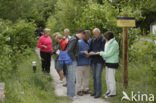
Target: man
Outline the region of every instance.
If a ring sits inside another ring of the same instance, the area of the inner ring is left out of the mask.
[[[67,74],[68,72],[67,77],[67,96],[71,98],[75,97],[76,93],[75,95],[75,87],[76,73],[77,61],[79,53],[79,47],[78,40],[83,38],[84,34],[84,30],[79,30],[81,31],[78,31],[76,35],[72,36],[73,37],[69,40],[67,48],[67,51],[69,55],[72,60],[72,64],[71,65],[67,65]]]
[[[79,40],[79,52],[78,63],[78,67],[76,69],[76,77],[77,91],[77,95],[82,96],[84,94],[88,94],[90,93],[89,89],[89,85],[90,69],[90,60],[88,56],[89,44],[90,46],[89,42],[90,36],[90,32],[89,30],[85,30],[85,35],[83,39],[81,40]]]
[[[37,36],[41,37],[43,34],[43,29],[40,25],[39,30],[38,28],[35,32]]]
[[[70,41],[68,40],[72,37],[69,35],[69,29],[64,29],[64,36],[65,34],[64,39],[68,41]]]
[[[95,38],[92,40],[89,51],[89,54],[91,58],[91,63],[93,72],[94,88],[94,92],[90,95],[93,96],[95,97],[93,98],[99,98],[101,96],[102,90],[101,91],[102,87],[102,82],[101,78],[102,70],[104,65],[104,61],[103,58],[98,55],[97,56],[97,52],[104,51],[105,41],[104,37],[102,35],[101,37],[100,30],[98,28],[94,28],[96,29],[93,29],[93,34]]]

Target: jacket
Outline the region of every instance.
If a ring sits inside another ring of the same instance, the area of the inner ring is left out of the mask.
[[[50,53],[53,51],[52,46],[52,40],[50,36],[47,36],[43,35],[39,38],[37,47],[40,48],[40,51]],[[47,46],[47,49],[44,48],[44,45]]]
[[[61,49],[62,51],[66,50],[66,47],[68,43],[68,41],[64,39],[63,39],[58,43],[61,45]]]
[[[84,53],[82,52],[90,50],[89,49],[89,43],[83,40],[82,40],[77,41],[79,42],[79,50],[78,63],[77,65],[80,66],[89,65],[90,63],[90,59],[86,57]]]
[[[89,52],[94,51],[92,52],[97,52],[104,51],[105,41],[104,37],[102,35],[99,39],[93,38],[95,39],[92,39],[89,50],[87,51]],[[91,60],[91,63],[100,63],[104,64],[104,62],[103,58],[99,55],[93,55],[95,56],[90,56]]]
[[[109,65],[112,64],[117,64],[119,61],[119,46],[116,40],[114,39],[116,38],[113,38],[108,45],[107,49],[105,50],[107,51],[101,52],[100,51],[100,56],[104,57],[106,59],[106,63],[109,63]]]
[[[77,61],[79,53],[79,47],[78,40],[79,40],[77,36],[75,34],[74,37],[73,35],[69,41],[68,40],[67,51],[71,59],[74,61],[76,60]]]

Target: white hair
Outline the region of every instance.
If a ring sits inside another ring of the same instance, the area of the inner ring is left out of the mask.
[[[95,28],[94,27],[93,32],[98,31],[100,33],[101,32],[99,28]]]
[[[67,28],[63,30],[65,31],[63,32],[68,32],[69,34],[69,29]]]
[[[51,30],[52,29],[45,28],[44,30],[44,34],[46,32],[50,32]]]

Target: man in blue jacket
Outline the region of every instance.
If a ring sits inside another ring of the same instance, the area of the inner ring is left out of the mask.
[[[78,67],[76,69],[76,79],[77,91],[77,95],[82,96],[84,94],[88,94],[90,93],[89,88],[89,79],[90,75],[89,77],[90,71],[90,60],[88,54],[89,46],[90,32],[89,30],[85,30],[85,34],[83,38],[83,39],[78,41],[79,43],[79,52],[78,61],[78,65],[77,63]]]

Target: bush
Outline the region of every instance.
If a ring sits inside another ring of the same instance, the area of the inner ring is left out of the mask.
[[[0,46],[0,57],[1,61],[0,66],[1,71],[0,72],[0,81],[4,81],[8,79],[6,78],[9,78],[13,72],[16,72],[17,66],[21,61],[23,57],[30,54],[31,49],[35,47],[36,45],[36,41],[34,32],[36,28],[35,24],[33,23],[29,23],[25,21],[21,20],[14,24],[13,24],[9,21],[5,21],[1,19],[0,22],[3,25],[0,25]]]
[[[149,34],[149,38],[147,39],[143,37],[142,37],[136,41],[132,47],[130,48],[129,57],[132,59],[130,59],[131,61],[129,62],[136,62],[142,64],[146,64],[149,68],[150,69],[146,69],[148,70],[144,72],[149,72],[151,74],[150,77],[150,81],[154,83],[156,83],[156,43],[155,45],[156,36]]]

